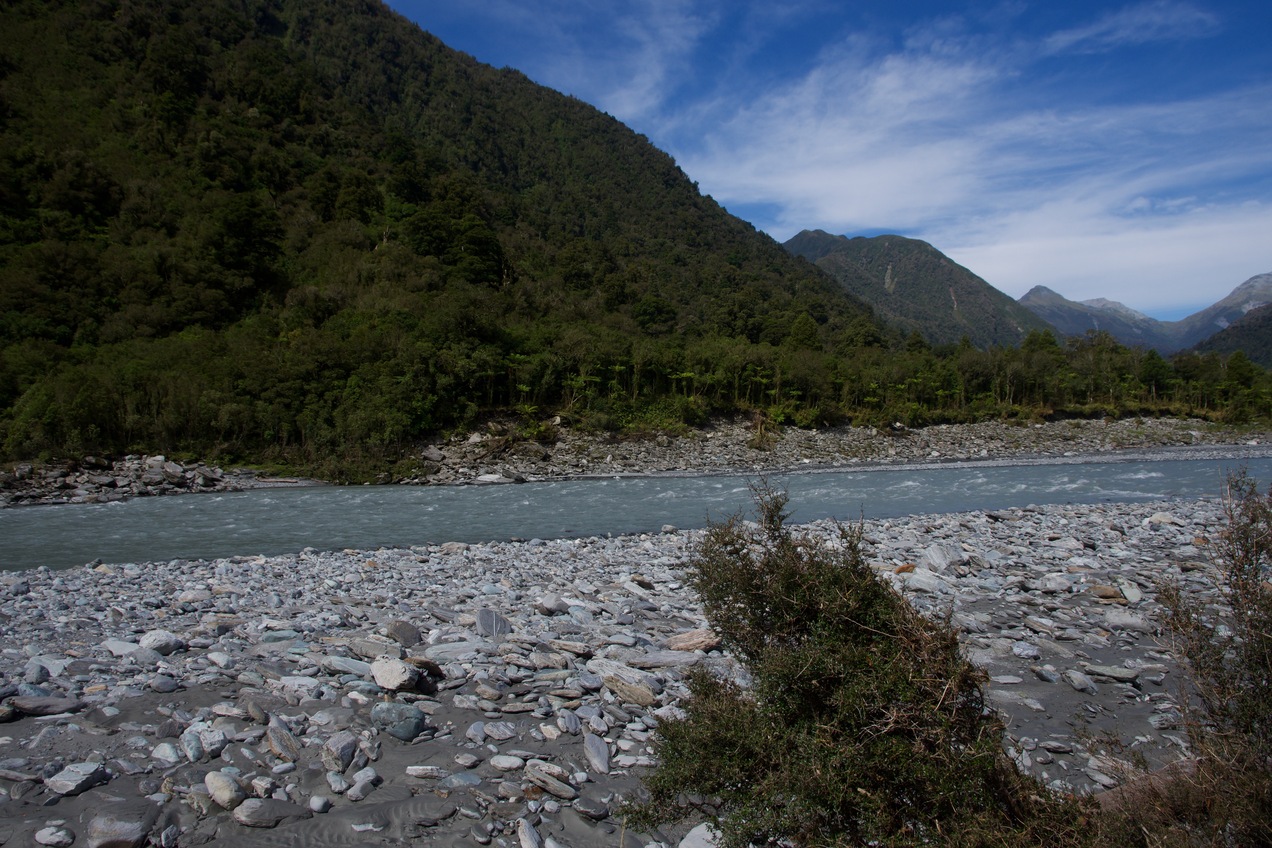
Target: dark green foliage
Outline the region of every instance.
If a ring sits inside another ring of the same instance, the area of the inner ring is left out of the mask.
[[[1194,350],[1201,353],[1229,354],[1241,351],[1253,362],[1264,368],[1272,367],[1272,306],[1263,306],[1252,310],[1196,346]]]
[[[762,336],[812,311],[822,317],[801,343],[822,349],[862,310],[830,283],[701,194],[667,155],[596,109],[459,55],[380,5],[341,0],[220,0],[195,4],[27,1],[7,4],[0,39],[0,426],[6,453],[144,448],[246,454],[309,464],[340,450],[393,459],[410,442],[524,402],[590,416],[638,419],[665,401],[695,421],[713,404],[737,402],[744,389],[709,400],[687,374],[686,349],[702,342],[736,351],[738,361],[776,357],[756,350]]]
[[[699,668],[691,674],[687,718],[660,724],[657,749],[659,764],[645,782],[650,796],[633,812],[637,825],[649,825],[696,811],[718,816],[723,845],[733,848],[791,840],[795,845],[1074,844],[1079,807],[1045,797],[1042,787],[1018,773],[1002,751],[1002,727],[985,706],[981,674],[962,656],[955,632],[947,623],[926,619],[872,573],[860,554],[860,529],[844,529],[832,543],[797,535],[785,525],[785,496],[757,489],[758,527],[735,518],[710,527],[689,566],[689,579],[713,628],[754,679],[749,689]]]

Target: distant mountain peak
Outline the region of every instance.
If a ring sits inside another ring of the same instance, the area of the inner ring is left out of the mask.
[[[1129,319],[1137,321],[1153,321],[1151,317],[1119,302],[1103,298],[1095,298],[1081,301],[1081,303],[1095,308],[1117,313]]]
[[[1115,301],[1099,298],[1079,302],[1071,301],[1043,286],[1036,286],[1019,299],[1021,304],[1051,323],[1066,336],[1080,336],[1091,330],[1108,332],[1124,344],[1151,348],[1166,354],[1192,347],[1220,330],[1230,326],[1243,316],[1272,302],[1272,272],[1250,277],[1226,296],[1212,305],[1179,321],[1162,322]],[[1265,322],[1257,325],[1261,332]]]
[[[1036,285],[1018,299],[1020,303],[1027,305],[1029,301],[1064,299],[1063,296],[1043,285]]]

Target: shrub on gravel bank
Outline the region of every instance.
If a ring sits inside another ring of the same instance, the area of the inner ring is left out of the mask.
[[[1181,693],[1193,757],[1170,771],[1119,790],[1115,798],[1124,844],[1150,846],[1272,846],[1272,489],[1265,493],[1242,471],[1229,476],[1225,504],[1227,526],[1217,536],[1213,546],[1223,607],[1210,606],[1185,593],[1177,582],[1164,583],[1157,597],[1167,610],[1167,624],[1175,639],[1175,653],[1187,663],[1192,691]]]
[[[1052,796],[1032,778],[1021,774],[1003,752],[1001,724],[985,703],[982,674],[964,656],[950,623],[925,618],[889,586],[876,579],[860,553],[860,529],[846,528],[831,543],[795,534],[786,524],[786,496],[766,488],[757,488],[758,525],[735,518],[711,526],[689,566],[689,579],[722,643],[752,674],[748,687],[700,668],[692,673],[685,719],[661,723],[657,739],[658,766],[646,780],[647,798],[631,811],[631,823],[644,828],[699,812],[717,820],[724,848],[781,844],[804,846],[893,845],[1078,845],[1087,838],[1086,805]]]

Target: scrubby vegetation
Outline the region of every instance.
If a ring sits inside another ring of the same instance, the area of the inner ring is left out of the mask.
[[[1176,584],[1164,584],[1159,592],[1176,652],[1191,675],[1181,693],[1191,746],[1190,757],[1152,774],[1125,774],[1127,784],[1093,800],[1059,797],[1017,770],[1003,752],[1003,728],[985,704],[981,674],[963,657],[950,622],[925,618],[871,572],[860,555],[860,529],[843,528],[837,539],[803,537],[785,524],[786,496],[762,487],[756,490],[758,524],[736,517],[711,526],[688,566],[689,582],[702,600],[705,616],[743,668],[745,681],[701,665],[692,672],[684,719],[661,722],[656,736],[658,765],[646,778],[644,798],[628,807],[631,822],[643,828],[691,816],[716,821],[722,846],[984,846],[1047,845],[1068,848],[1237,848],[1272,845],[1272,488],[1264,495],[1243,473],[1230,477],[1225,525],[1214,544],[1221,604],[1206,604]]]
[[[1243,472],[1229,477],[1225,508],[1228,524],[1213,542],[1221,597],[1219,604],[1204,604],[1174,583],[1165,584],[1158,596],[1168,611],[1168,624],[1175,638],[1175,650],[1188,664],[1191,687],[1183,693],[1192,758],[1167,773],[1133,783],[1117,801],[1117,821],[1125,843],[1152,848],[1174,846],[1272,846],[1272,489],[1265,493]]]
[[[859,530],[846,528],[834,543],[802,537],[785,525],[785,495],[764,488],[757,491],[758,525],[752,527],[737,517],[711,527],[689,566],[689,579],[724,646],[743,664],[753,680],[747,686],[700,668],[692,675],[685,719],[659,725],[656,769],[647,780],[648,797],[632,813],[634,821],[645,826],[696,812],[718,819],[722,845],[730,848],[788,843],[799,846],[913,845],[1076,845],[1087,836],[1081,803],[1052,796],[1035,781],[1019,773],[1002,748],[1002,727],[983,700],[982,675],[961,653],[956,633],[947,623],[922,617],[891,587],[876,579],[861,555]]]

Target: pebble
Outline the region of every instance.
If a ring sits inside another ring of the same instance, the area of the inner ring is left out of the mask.
[[[749,421],[716,421],[709,427],[621,442],[559,426],[554,444],[508,442],[504,436],[489,431],[456,436],[444,444],[428,446],[413,458],[416,468],[392,480],[404,484],[505,483],[586,476],[606,476],[674,472],[765,472],[865,464],[1023,457],[1068,457],[1174,446],[1266,444],[1272,434],[1217,428],[1208,422],[1183,419],[1127,419],[1115,421],[1073,420],[1023,425],[1001,421],[882,431],[872,427],[838,427],[808,430],[791,427],[777,428],[764,446],[757,445]]]

